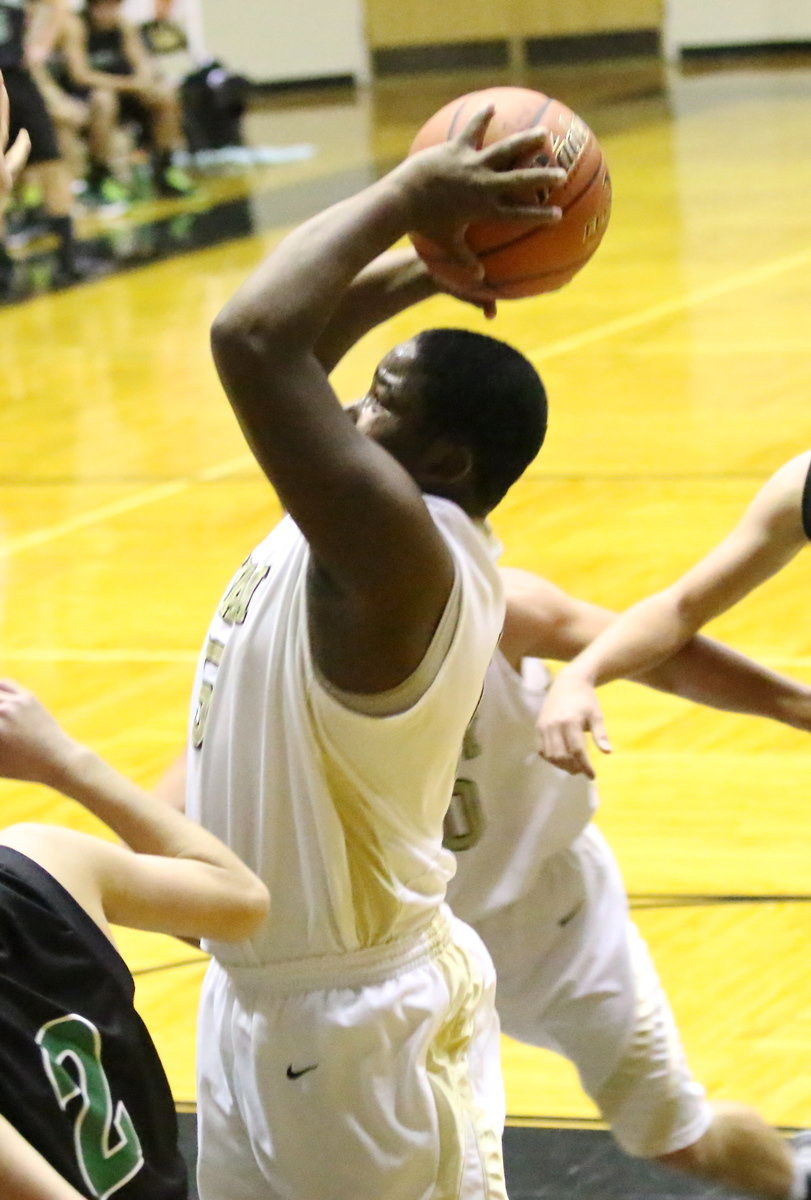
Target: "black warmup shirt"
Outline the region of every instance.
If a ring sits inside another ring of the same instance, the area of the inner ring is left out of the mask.
[[[96,30],[85,16],[86,34],[87,38],[86,51],[90,66],[95,71],[122,76],[127,76],[134,73],[132,65],[126,56],[123,31],[119,28],[108,30]]]
[[[24,38],[26,22],[26,0],[0,0],[0,69],[23,66],[24,57]]]

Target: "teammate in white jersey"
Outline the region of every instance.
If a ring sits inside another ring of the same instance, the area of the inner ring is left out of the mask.
[[[752,1110],[739,1104],[710,1105],[687,1065],[671,1012],[647,949],[629,916],[626,892],[613,853],[591,820],[598,799],[591,781],[556,769],[538,755],[537,719],[551,678],[540,658],[571,659],[612,621],[612,613],[571,597],[546,581],[522,571],[506,571],[507,613],[501,645],[488,670],[481,702],[467,735],[445,841],[457,850],[458,870],[449,885],[448,900],[456,915],[476,928],[494,960],[498,979],[497,1004],[503,1030],[516,1039],[555,1051],[575,1063],[583,1085],[625,1151],[772,1200],[806,1200],[810,1164]],[[709,639],[697,638],[639,681],[716,707],[767,716],[811,732],[811,688],[764,669]]]
[[[213,328],[213,357],[253,452],[290,514],[248,558],[223,598],[199,662],[189,735],[188,812],[230,844],[274,891],[274,912],[263,932],[235,948],[215,941],[202,997],[198,1060],[201,1200],[347,1200],[447,1200],[504,1196],[500,1141],[503,1113],[492,967],[478,939],[442,909],[453,857],[442,847],[442,828],[464,729],[472,716],[503,619],[504,602],[485,517],[541,448],[547,407],[538,374],[520,354],[496,340],[459,330],[429,330],[397,347],[382,360],[351,421],[328,383],[328,371],[346,349],[376,323],[437,290],[411,251],[378,258],[410,229],[440,241],[481,280],[481,269],[463,243],[466,222],[489,215],[533,223],[557,219],[559,212],[526,199],[564,177],[559,170],[520,167],[546,139],[539,131],[518,134],[488,149],[476,149],[491,114],[486,110],[453,140],[409,158],[383,179],[308,222],[284,240],[218,317]]]

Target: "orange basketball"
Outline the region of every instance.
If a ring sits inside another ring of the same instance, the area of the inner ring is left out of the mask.
[[[519,87],[493,87],[461,96],[435,113],[417,133],[409,153],[440,143],[458,134],[477,113],[490,103],[496,107],[484,138],[485,146],[516,132],[542,126],[550,131],[548,142],[533,160],[536,165],[561,167],[567,171],[567,179],[542,202],[561,207],[563,214],[559,223],[535,227],[504,221],[472,223],[465,234],[466,241],[485,267],[485,279],[480,284],[505,299],[524,297],[558,289],[571,280],[595,252],[605,232],[611,211],[611,184],[608,170],[599,142],[583,120],[562,103],[537,91]],[[452,287],[470,290],[472,280],[464,268],[450,260],[445,249],[416,233],[411,241],[436,278]]]

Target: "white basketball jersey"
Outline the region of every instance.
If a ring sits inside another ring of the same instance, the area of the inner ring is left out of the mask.
[[[484,675],[503,623],[504,598],[494,560],[497,550],[486,530],[448,500],[425,497],[429,509],[454,558],[461,601],[456,629],[436,677],[419,700],[402,713],[378,718],[351,710],[326,690],[315,673],[309,646],[306,597],[309,547],[291,518],[285,518],[242,566],[222,600],[198,665],[191,715],[187,811],[224,841],[268,884],[273,899],[270,919],[253,939],[236,947],[212,942],[205,947],[224,963],[250,965],[351,952],[394,939],[426,925],[444,896],[454,857],[442,847],[443,819],[453,789],[459,746],[480,695]]]
[[[596,791],[584,776],[570,776],[539,757],[536,722],[551,676],[540,659],[524,659],[520,676],[498,651],[489,666],[480,704],[466,737],[448,824],[457,848],[457,871],[448,888],[448,902],[456,915],[471,924],[518,900],[533,886],[546,859],[570,845],[588,824],[596,807]]]

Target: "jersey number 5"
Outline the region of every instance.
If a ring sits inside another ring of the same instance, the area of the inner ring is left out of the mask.
[[[269,573],[270,567],[256,564],[250,557],[242,566],[233,580],[221,602],[218,614],[227,625],[232,626],[244,623],[250,603],[258,587]],[[201,679],[192,724],[192,743],[195,749],[200,749],[203,743],[208,716],[212,700],[215,680],[225,649],[225,642],[210,636],[207,641]]]

